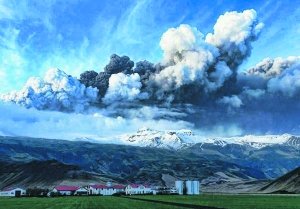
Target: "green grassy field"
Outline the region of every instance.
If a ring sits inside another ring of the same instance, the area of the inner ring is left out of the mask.
[[[130,209],[135,208],[148,209],[152,209],[156,208],[165,209],[193,208],[201,208],[201,206],[208,206],[231,209],[300,209],[300,196],[286,196],[252,195],[201,195],[199,196],[133,196],[133,198],[137,198],[141,200],[118,197],[70,197],[48,198],[0,198],[0,209],[101,209],[99,208],[108,209]],[[160,202],[148,202],[148,200],[152,200]],[[178,206],[170,205],[174,203],[178,203]]]

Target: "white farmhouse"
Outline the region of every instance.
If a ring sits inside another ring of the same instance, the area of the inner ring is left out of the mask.
[[[108,187],[105,185],[98,184],[94,185],[90,185],[88,189],[89,193],[89,195],[108,195]]]
[[[123,185],[113,185],[109,184],[105,185],[99,184],[95,184],[97,185],[90,185],[88,190],[90,195],[104,195],[102,196],[112,195],[117,193],[124,192],[125,190]]]
[[[0,191],[0,196],[5,197],[18,197],[26,195],[26,190],[25,190],[21,188],[6,188],[8,189],[4,189],[3,191]]]
[[[126,186],[125,191],[126,195],[144,194],[148,194],[153,193],[153,191],[150,186],[146,185],[132,184]]]

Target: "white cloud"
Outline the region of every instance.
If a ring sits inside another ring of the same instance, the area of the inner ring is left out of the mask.
[[[242,92],[247,95],[249,97],[255,98],[259,98],[265,94],[267,92],[263,89],[247,89]]]
[[[20,91],[8,93],[9,94],[0,95],[0,99],[1,99],[7,102],[12,102],[28,108],[35,108],[41,110],[47,109],[50,110],[75,111],[82,111],[88,107],[92,103],[96,101],[97,97],[98,89],[90,87],[86,87],[82,84],[75,78],[58,69],[54,68],[48,70],[44,78],[44,79],[33,77],[28,79],[28,80],[24,87]]]
[[[145,99],[148,97],[147,93],[141,93],[141,89],[142,85],[140,81],[140,77],[139,74],[135,73],[130,75],[126,75],[123,73],[120,73],[116,74],[112,74],[110,78],[109,79],[109,86],[104,98],[103,99],[104,103],[109,104],[116,102],[124,101],[125,102],[129,101],[133,101],[137,99]]]
[[[250,10],[246,10],[240,13],[235,11],[227,12],[219,17],[214,27],[214,33],[207,34],[206,38],[206,42],[211,44],[219,48],[222,54],[227,56],[227,62],[232,63],[232,67],[237,67],[237,65],[241,64],[244,59],[250,55],[251,51],[251,42],[257,39],[263,27],[263,23],[258,23],[256,11],[252,9]]]
[[[264,59],[260,62],[255,65],[255,67],[250,68],[248,71],[249,74],[253,75],[257,75],[268,79],[279,75],[286,69],[298,63],[300,63],[300,56],[290,56],[286,58],[281,57],[273,58],[275,59],[270,58],[266,58]]]
[[[160,45],[164,53],[164,59],[163,63],[167,65],[159,74],[155,75],[154,79],[157,84],[162,87],[162,89],[167,91],[181,87],[182,85],[189,84],[193,82],[197,81],[203,84],[205,82],[206,70],[215,62],[215,58],[218,54],[217,49],[205,43],[203,39],[203,35],[195,28],[193,28],[188,25],[181,25],[177,28],[171,28],[166,31],[161,38]]]
[[[175,121],[160,119],[155,120],[141,115],[138,117],[125,118],[121,116],[110,117],[105,110],[93,112],[88,114],[72,113],[65,113],[53,111],[39,111],[35,109],[28,109],[12,104],[4,104],[0,102],[0,131],[3,135],[18,136],[25,136],[47,138],[65,139],[70,140],[82,137],[88,137],[92,139],[97,139],[99,138],[113,141],[107,141],[114,143],[113,137],[121,134],[134,132],[143,127],[155,128],[159,127],[159,129],[178,129],[191,128],[193,125],[187,122],[179,120]]]
[[[221,100],[220,98],[219,103],[225,104],[235,108],[239,108],[242,104],[243,106],[242,100],[237,96],[235,95],[231,95],[233,96],[224,96]]]
[[[300,90],[300,63],[284,70],[281,74],[269,80],[268,85],[268,90],[273,93],[279,92],[287,96],[291,97],[297,94],[299,94]]]

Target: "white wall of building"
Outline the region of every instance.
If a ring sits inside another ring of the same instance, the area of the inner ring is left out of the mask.
[[[58,190],[54,188],[53,191],[53,192],[58,193],[61,195],[68,195],[68,196],[72,194],[72,191],[60,191],[62,190],[58,191]]]
[[[15,189],[4,191],[0,191],[0,196],[5,197],[14,197],[18,195],[19,193],[21,197],[22,196],[26,195],[26,190],[19,188],[15,188]]]
[[[126,195],[130,195],[143,194],[149,194],[153,192],[151,188],[149,187],[145,187],[147,186],[140,185],[137,187],[133,187],[130,185],[128,185],[125,189],[125,191]]]
[[[101,195],[105,196],[112,195],[119,192],[123,192],[125,190],[123,189],[117,189],[112,187],[106,188],[95,188],[92,186],[90,186],[88,190],[90,195]]]

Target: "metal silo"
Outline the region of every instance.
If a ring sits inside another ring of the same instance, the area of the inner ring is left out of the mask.
[[[198,195],[200,194],[200,185],[199,181],[194,180],[192,183],[193,183],[193,194]]]
[[[179,195],[183,195],[183,181],[175,181],[175,187]]]
[[[186,184],[186,189],[187,195],[193,195],[193,182],[189,180],[185,182]]]

